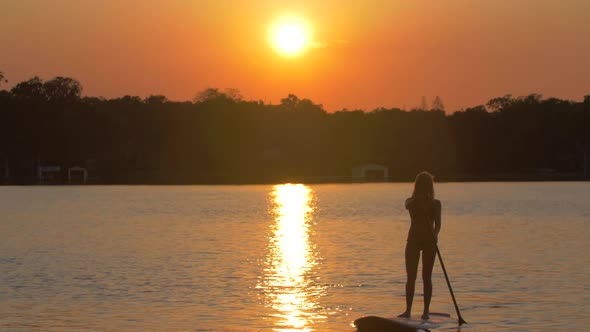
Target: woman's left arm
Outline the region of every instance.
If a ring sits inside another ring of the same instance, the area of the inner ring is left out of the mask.
[[[435,200],[435,205],[434,224],[434,234],[435,240],[438,240],[438,234],[440,233],[441,227],[441,218],[442,204],[439,200]]]

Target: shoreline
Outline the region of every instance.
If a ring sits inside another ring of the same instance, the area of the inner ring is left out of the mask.
[[[412,183],[415,179],[407,177],[396,177],[383,181],[364,181],[352,178],[348,176],[294,176],[290,177],[256,180],[238,180],[227,178],[220,178],[207,180],[203,179],[199,181],[173,181],[161,179],[157,180],[115,181],[101,181],[96,179],[87,183],[69,183],[66,181],[57,181],[50,183],[37,183],[29,181],[2,183],[0,186],[113,186],[120,185],[139,186],[146,185],[150,186],[185,185],[208,185],[212,186],[235,185],[268,185],[284,183],[325,184],[346,184],[381,183]],[[436,176],[437,183],[459,183],[482,182],[586,182],[590,180],[584,178],[583,174],[577,173],[535,174],[509,173],[501,174],[477,175],[464,174],[460,175],[442,175]]]

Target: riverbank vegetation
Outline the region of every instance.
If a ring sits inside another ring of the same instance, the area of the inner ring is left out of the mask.
[[[0,161],[12,172],[5,173],[5,183],[26,183],[31,169],[40,164],[89,167],[99,183],[264,183],[268,182],[348,180],[352,167],[363,164],[380,164],[388,167],[390,180],[410,180],[420,170],[430,170],[443,180],[534,179],[581,179],[588,176],[590,144],[590,95],[580,102],[544,97],[537,94],[519,97],[505,96],[494,98],[485,104],[449,113],[442,110],[382,108],[369,111],[349,110],[326,112],[321,105],[307,99],[289,95],[276,104],[243,99],[237,90],[209,89],[198,93],[192,101],[172,101],[161,95],[108,98],[82,96],[82,85],[73,78],[59,77],[45,81],[35,77],[0,92]]]

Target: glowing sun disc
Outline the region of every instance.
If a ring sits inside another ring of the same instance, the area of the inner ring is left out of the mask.
[[[302,20],[297,18],[290,17],[278,20],[270,29],[270,42],[274,49],[280,54],[288,56],[295,56],[304,52],[309,45],[310,41],[310,29],[307,23]]]

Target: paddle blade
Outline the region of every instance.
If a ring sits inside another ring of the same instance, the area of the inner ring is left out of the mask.
[[[459,317],[458,325],[460,326],[467,323],[462,317]]]

